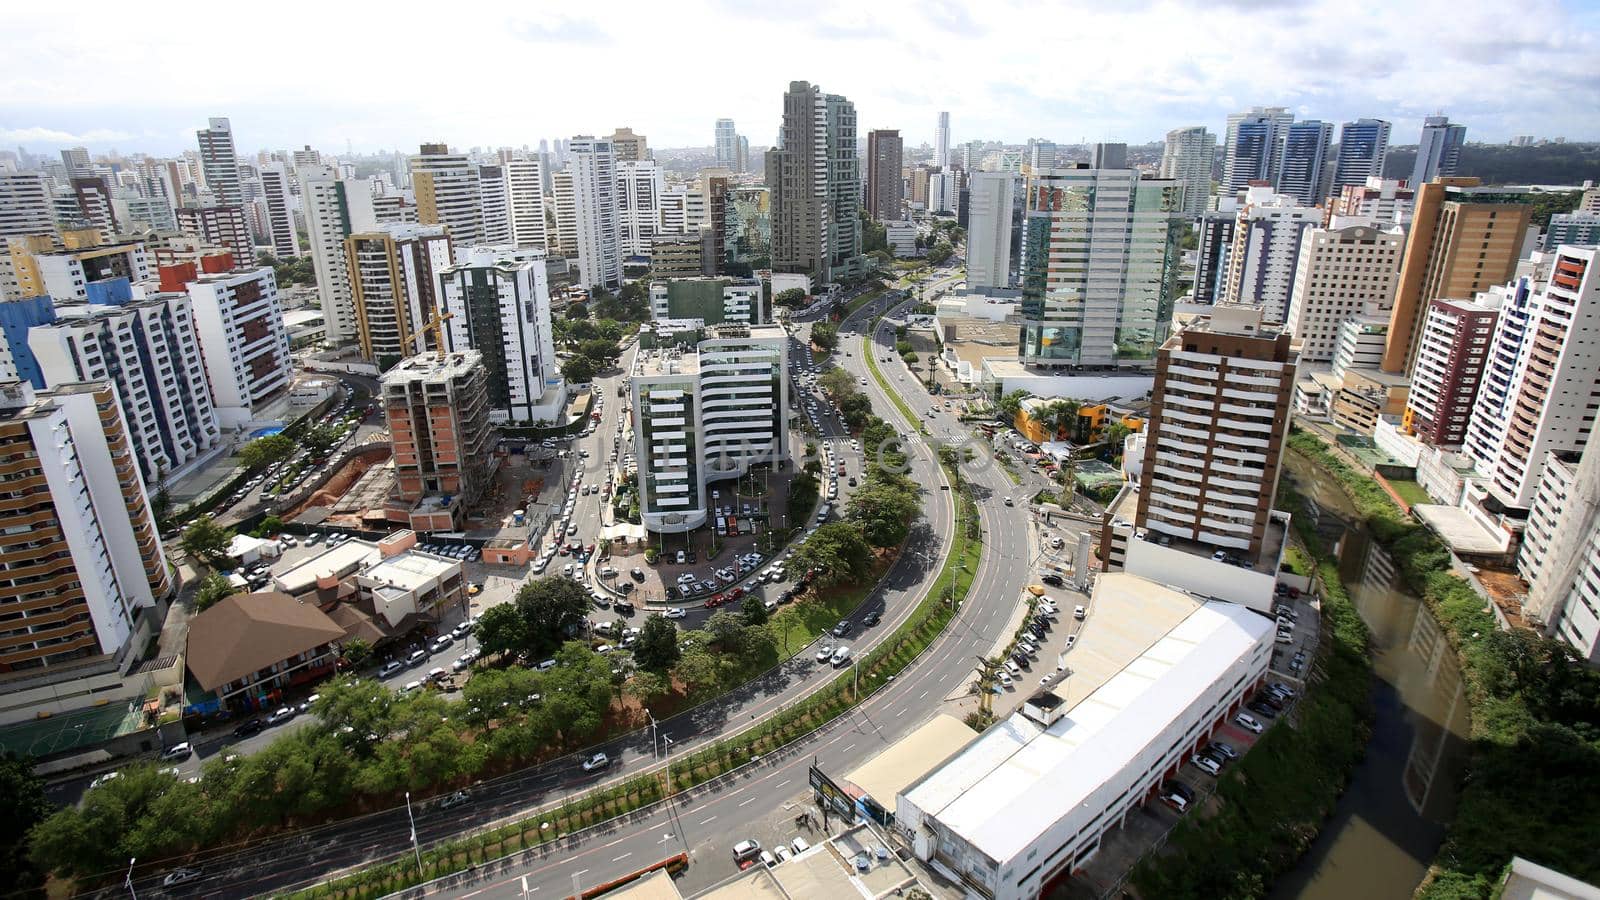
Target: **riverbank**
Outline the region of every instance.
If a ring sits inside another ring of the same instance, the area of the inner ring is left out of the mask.
[[[1450,571],[1449,553],[1436,537],[1406,515],[1380,486],[1348,465],[1314,435],[1296,431],[1288,444],[1334,479],[1350,499],[1374,539],[1392,557],[1401,580],[1424,603],[1443,628],[1462,668],[1470,717],[1471,748],[1456,814],[1417,894],[1423,900],[1490,897],[1496,880],[1513,855],[1520,855],[1586,881],[1600,880],[1600,857],[1594,853],[1593,835],[1600,834],[1600,810],[1581,800],[1600,792],[1600,674],[1582,664],[1567,646],[1528,631],[1502,632],[1472,587]]]

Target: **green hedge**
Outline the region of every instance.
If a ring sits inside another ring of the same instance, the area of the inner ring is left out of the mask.
[[[1354,502],[1373,535],[1394,560],[1406,586],[1426,603],[1459,653],[1471,718],[1471,749],[1456,816],[1417,896],[1430,900],[1487,897],[1512,855],[1520,855],[1588,882],[1600,881],[1600,852],[1595,851],[1600,830],[1600,807],[1586,800],[1600,794],[1600,673],[1582,664],[1568,646],[1526,630],[1501,631],[1482,598],[1463,579],[1451,573],[1449,552],[1433,534],[1407,517],[1373,480],[1351,468],[1314,436],[1296,432],[1288,444],[1333,475]]]
[[[1252,897],[1264,895],[1274,879],[1296,865],[1337,803],[1369,740],[1373,713],[1371,694],[1372,668],[1368,653],[1370,635],[1340,580],[1336,563],[1323,557],[1316,568],[1322,595],[1321,641],[1306,689],[1291,713],[1268,730],[1249,752],[1219,779],[1215,814],[1204,818],[1195,812],[1177,824],[1164,851],[1146,858],[1135,868],[1132,879],[1144,897],[1179,898]]]

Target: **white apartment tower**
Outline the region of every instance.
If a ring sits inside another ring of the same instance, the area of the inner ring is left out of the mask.
[[[950,116],[948,111],[941,111],[938,116],[934,145],[934,163],[936,167],[943,168],[949,166],[950,128]]]
[[[463,246],[483,243],[483,216],[478,167],[464,155],[450,152],[448,145],[430,143],[420,145],[420,153],[410,159],[410,171],[416,202],[419,225],[445,225],[452,241]]]
[[[558,421],[567,400],[554,349],[547,270],[544,250],[475,247],[464,250],[462,261],[439,272],[441,312],[453,314],[444,324],[445,349],[450,352],[478,350],[487,376],[490,421],[496,424]]]
[[[617,164],[617,209],[620,234],[619,251],[624,258],[649,256],[651,243],[662,229],[660,201],[665,189],[664,175],[654,160],[621,162]]]
[[[294,219],[288,168],[283,162],[272,162],[260,168],[262,195],[266,208],[266,226],[274,256],[280,259],[299,256],[301,251]]]
[[[692,350],[668,349],[639,352],[630,377],[635,454],[639,468],[640,504],[645,528],[660,533],[682,533],[704,524],[715,508],[709,485],[744,475],[754,464],[775,464],[787,457],[786,333],[778,326],[722,326]]]
[[[21,173],[0,171],[0,301],[17,299],[21,296],[10,253],[6,249],[5,243],[9,238],[54,234],[56,229],[51,206],[51,195],[46,177],[36,173]]]
[[[250,267],[212,273],[209,269],[186,284],[217,419],[223,427],[240,428],[257,419],[263,408],[288,394],[294,371],[282,307],[272,267]]]
[[[1216,146],[1216,136],[1200,125],[1171,130],[1167,133],[1160,168],[1160,178],[1176,180],[1183,188],[1182,210],[1188,215],[1197,217],[1206,211],[1210,203],[1211,179]]]
[[[547,244],[542,165],[539,159],[533,158],[513,158],[504,163],[508,193],[508,202],[511,227],[511,243],[520,248],[545,248]]]
[[[568,172],[571,178],[577,259],[582,285],[615,289],[621,286],[622,272],[617,187],[617,168],[609,139],[578,135],[568,143]]]
[[[571,172],[563,170],[552,175],[552,194],[555,217],[555,230],[552,245],[556,251],[569,258],[576,257],[578,241],[578,223],[575,191]]]
[[[1314,206],[1303,206],[1291,197],[1276,194],[1267,186],[1252,186],[1247,191],[1245,204],[1238,211],[1223,292],[1218,301],[1254,306],[1261,308],[1264,322],[1282,324],[1286,318],[1302,243],[1306,230],[1322,224],[1322,211]]]
[[[1350,318],[1386,316],[1393,303],[1401,257],[1406,239],[1404,229],[1398,226],[1383,230],[1362,225],[1308,229],[1302,239],[1284,330],[1302,342],[1299,358],[1302,363],[1324,363],[1332,361],[1341,323]]]
[[[341,180],[334,168],[322,165],[307,165],[300,168],[301,200],[326,329],[326,342],[333,347],[357,340],[358,334],[349,269],[345,254],[345,241],[350,235],[377,229],[370,179]]]
[[[1016,175],[1010,172],[974,172],[969,176],[967,258],[967,287],[973,290],[1010,288],[1012,277],[1014,211],[1019,187]]]
[[[486,165],[478,167],[480,205],[482,216],[482,242],[488,245],[501,246],[513,243],[513,232],[510,209],[509,180],[506,167],[502,165]]]
[[[1523,613],[1547,634],[1568,642],[1591,666],[1600,663],[1600,451],[1577,453],[1549,453],[1530,514],[1516,565],[1529,584]]]
[[[197,131],[201,165],[206,187],[220,206],[243,206],[244,199],[239,170],[239,166],[229,119],[224,117],[214,117],[209,119],[207,128]]]

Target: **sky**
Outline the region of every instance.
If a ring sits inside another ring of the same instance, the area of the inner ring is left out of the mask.
[[[47,152],[74,145],[167,155],[192,148],[209,115],[230,117],[240,153],[310,145],[325,152],[403,150],[440,139],[457,148],[536,145],[539,139],[633,128],[657,147],[709,147],[716,118],[730,117],[754,147],[773,142],[788,82],[806,79],[855,101],[860,129],[899,128],[909,146],[931,141],[938,111],[951,112],[952,145],[972,139],[1148,142],[1179,126],[1204,125],[1221,134],[1227,114],[1256,105],[1288,106],[1301,119],[1389,118],[1396,144],[1415,143],[1422,116],[1443,112],[1467,127],[1468,141],[1504,142],[1515,135],[1600,141],[1600,0],[1516,0],[1098,0],[1089,3],[1000,0],[615,0],[599,3],[475,0],[457,5],[398,0],[382,4],[165,2],[152,7],[88,0],[69,5],[9,4],[0,64],[0,147]]]

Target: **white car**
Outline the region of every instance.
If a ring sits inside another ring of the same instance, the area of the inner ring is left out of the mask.
[[[686,611],[680,607],[671,607],[665,611],[664,616],[668,619],[680,619],[686,617]]]
[[[594,755],[582,763],[582,770],[585,772],[593,772],[607,768],[610,764],[609,757],[604,752],[594,754]]]
[[[1195,766],[1208,774],[1215,776],[1220,775],[1221,768],[1215,760],[1207,756],[1201,754],[1197,754],[1192,757],[1192,761]]]
[[[1234,718],[1234,722],[1241,727],[1253,733],[1258,734],[1262,733],[1264,727],[1261,722],[1248,713],[1240,712]]]

